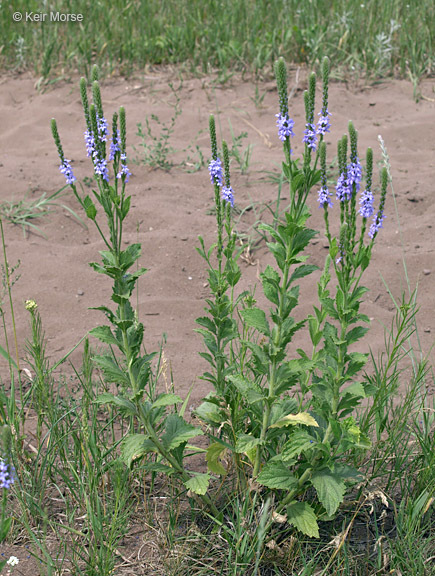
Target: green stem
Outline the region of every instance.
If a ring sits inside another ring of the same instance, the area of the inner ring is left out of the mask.
[[[270,417],[275,391],[275,385],[278,363],[275,355],[272,361],[268,391],[268,397],[266,400],[266,405],[264,410],[260,438],[260,443],[256,449],[256,455],[253,473],[254,477],[258,475],[261,464],[262,449],[261,447],[265,440],[266,434],[270,424]],[[278,324],[273,344],[276,350],[279,350],[281,342],[281,325],[283,310],[287,289],[288,278],[290,269],[290,265],[288,262],[291,251],[291,247],[289,244],[287,247],[286,261],[283,278],[279,293],[279,300],[278,317],[281,324]]]
[[[179,474],[184,482],[187,482],[191,477],[186,471],[178,462],[174,456],[164,447],[157,435],[153,427],[149,423],[148,418],[141,413],[141,419],[145,429],[154,445],[155,445],[159,453]],[[201,500],[208,508],[215,518],[219,517],[220,513],[207,494],[201,495],[195,494],[195,498]]]

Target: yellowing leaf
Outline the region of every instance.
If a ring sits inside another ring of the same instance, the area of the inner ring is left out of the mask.
[[[316,421],[309,413],[305,412],[301,412],[297,414],[290,414],[282,418],[269,428],[280,428],[286,426],[301,424],[307,426],[311,426],[318,427],[318,423]]]

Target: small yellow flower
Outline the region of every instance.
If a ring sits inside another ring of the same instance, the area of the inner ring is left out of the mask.
[[[33,313],[36,311],[37,307],[37,303],[33,300],[26,300],[25,305],[26,310],[27,310],[32,313]]]

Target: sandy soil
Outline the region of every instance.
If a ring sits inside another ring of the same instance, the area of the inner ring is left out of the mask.
[[[206,267],[194,248],[201,233],[208,247],[215,239],[215,219],[208,212],[213,204],[213,192],[206,167],[193,174],[178,165],[189,156],[188,145],[198,145],[209,159],[208,116],[213,112],[218,118],[219,136],[231,141],[229,119],[236,135],[246,131],[250,137],[242,142],[254,144],[248,175],[242,175],[233,162],[233,183],[237,206],[242,209],[252,202],[269,202],[276,198],[276,186],[267,182],[265,171],[277,171],[282,159],[281,144],[276,135],[275,118],[278,97],[273,83],[259,84],[260,93],[266,91],[261,107],[254,106],[255,84],[234,81],[222,87],[214,85],[211,78],[186,79],[180,92],[182,113],[169,143],[178,151],[170,157],[176,164],[168,173],[131,162],[137,154],[130,146],[139,144],[135,125],[154,113],[166,124],[171,119],[173,98],[167,84],[177,76],[158,72],[131,80],[113,79],[101,83],[106,118],[123,104],[127,112],[128,138],[132,176],[128,185],[133,207],[126,228],[125,241],[142,243],[143,251],[140,263],[150,270],[139,283],[139,314],[146,327],[145,340],[148,351],[156,349],[163,333],[168,334],[164,352],[171,365],[176,391],[184,396],[193,383],[192,404],[196,404],[209,390],[198,378],[205,367],[197,352],[202,350],[201,337],[193,332],[195,318],[202,314],[208,293]],[[389,326],[395,314],[385,283],[396,299],[406,287],[402,258],[404,253],[411,287],[418,285],[420,339],[424,353],[428,353],[434,341],[435,213],[433,175],[435,164],[433,130],[435,103],[430,99],[413,102],[411,85],[408,81],[390,81],[370,87],[330,84],[332,123],[328,160],[334,159],[337,139],[344,133],[351,118],[359,132],[360,156],[364,157],[366,146],[373,146],[376,162],[382,160],[377,138],[380,133],[388,147],[400,225],[397,220],[391,189],[387,198],[385,227],[379,235],[372,263],[362,283],[370,288],[363,310],[372,320],[372,330],[361,347],[377,355],[384,346],[384,325]],[[110,280],[93,272],[87,263],[98,259],[102,243],[91,225],[87,230],[60,207],[38,223],[44,235],[32,232],[24,236],[20,227],[5,224],[8,259],[11,266],[20,260],[20,278],[13,289],[19,346],[22,355],[30,324],[23,302],[30,297],[37,301],[44,323],[50,359],[58,361],[93,327],[104,320],[101,313],[88,308],[108,303],[111,292]],[[52,87],[41,93],[35,89],[35,78],[25,75],[17,77],[3,76],[0,82],[2,125],[0,133],[0,201],[18,201],[53,193],[64,184],[50,130],[50,118],[56,117],[66,156],[71,161],[78,180],[93,174],[83,143],[84,124],[77,81]],[[297,156],[302,150],[304,79],[296,87],[294,73],[290,74],[290,85],[296,88],[289,105],[297,133],[292,145]],[[311,261],[321,266],[327,251],[323,231],[322,211],[317,208],[315,191],[309,201],[312,211],[310,226],[322,232],[313,243]],[[273,261],[263,245],[252,254],[251,264],[243,264],[242,289],[255,285],[258,273]],[[319,272],[303,284],[297,315],[300,319],[312,310]],[[71,193],[61,199],[70,209],[81,211]],[[433,80],[422,85],[422,93],[433,98]],[[3,381],[8,379],[6,362],[1,357],[0,374]],[[80,367],[80,349],[71,355],[71,360]],[[338,222],[338,211],[335,205],[330,216]],[[247,230],[248,220],[240,222],[240,229]],[[62,371],[71,374],[71,368],[65,364]],[[10,328],[10,312],[5,315]]]

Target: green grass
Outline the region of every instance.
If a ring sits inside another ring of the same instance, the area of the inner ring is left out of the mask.
[[[376,0],[313,0],[302,2],[295,0],[242,0],[238,2],[209,0],[131,0],[127,3],[121,0],[78,1],[54,0],[49,4],[52,12],[83,14],[83,21],[66,23],[48,22],[26,22],[25,12],[44,12],[37,0],[16,0],[3,6],[0,12],[0,66],[5,69],[30,69],[42,78],[51,80],[76,72],[89,76],[92,63],[98,64],[104,74],[120,73],[127,75],[151,65],[184,63],[189,71],[206,73],[213,69],[220,70],[222,79],[230,78],[234,70],[256,74],[269,70],[279,55],[291,62],[316,67],[324,56],[329,56],[338,74],[379,77],[398,73],[417,84],[421,77],[433,73],[434,3],[430,0],[380,2]],[[13,22],[13,12],[22,12],[22,22]]]

